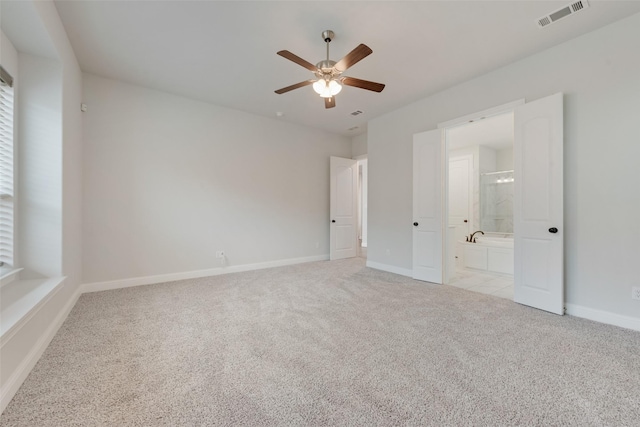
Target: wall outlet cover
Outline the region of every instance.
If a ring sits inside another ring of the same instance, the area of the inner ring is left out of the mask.
[[[640,287],[632,287],[632,299],[636,300],[640,300]]]

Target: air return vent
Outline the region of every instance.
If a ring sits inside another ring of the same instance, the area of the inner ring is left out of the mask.
[[[541,28],[545,27],[577,12],[589,7],[587,0],[580,0],[560,9],[542,17],[537,20],[537,25]]]

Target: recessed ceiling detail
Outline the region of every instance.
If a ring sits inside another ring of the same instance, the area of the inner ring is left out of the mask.
[[[569,5],[553,12],[538,19],[537,22],[538,26],[541,28],[545,27],[577,12],[589,7],[587,0],[579,0],[579,1],[572,3]]]

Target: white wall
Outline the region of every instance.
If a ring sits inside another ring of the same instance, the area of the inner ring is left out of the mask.
[[[352,147],[351,158],[354,159],[360,156],[367,154],[367,133],[363,133],[352,138]]]
[[[369,187],[369,260],[401,269],[411,269],[412,175],[412,135],[416,133],[436,128],[439,123],[523,98],[530,101],[564,91],[565,131],[565,224],[566,301],[571,305],[640,319],[640,303],[631,299],[631,285],[639,286],[637,265],[640,260],[638,245],[640,238],[640,199],[637,188],[640,153],[640,128],[637,122],[640,109],[640,33],[640,15],[635,15],[618,22],[424,99],[369,122],[368,129]]]
[[[351,141],[347,138],[305,128],[91,75],[84,74],[84,98],[89,110],[84,115],[84,281],[88,283],[222,267],[214,253],[224,249],[230,266],[234,266],[328,254],[329,222],[329,156],[351,157]]]
[[[507,149],[496,150],[496,170],[499,171],[513,170],[514,168],[513,148],[505,148]]]

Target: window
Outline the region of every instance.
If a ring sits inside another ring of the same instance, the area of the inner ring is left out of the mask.
[[[14,266],[14,246],[13,242],[14,234],[14,161],[13,118],[14,108],[13,79],[0,65],[0,270],[11,270]]]

